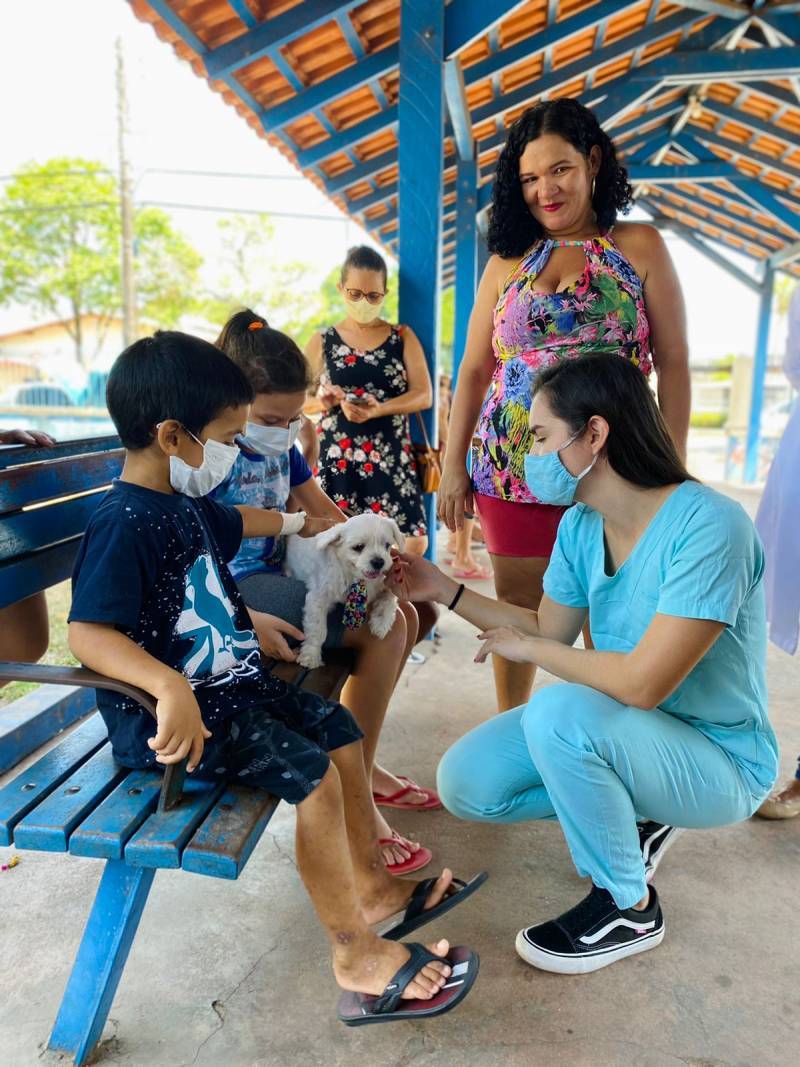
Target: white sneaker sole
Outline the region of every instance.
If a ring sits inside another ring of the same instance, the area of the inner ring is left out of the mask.
[[[669,832],[664,843],[659,850],[649,869],[646,869],[646,883],[649,885],[652,881],[660,864],[663,857],[672,846],[678,838],[684,832],[684,828],[672,827]]]
[[[518,933],[515,944],[518,955],[527,963],[542,970],[562,974],[585,974],[601,969],[627,957],[647,951],[660,945],[664,937],[665,929],[663,924],[659,930],[628,945],[584,955],[560,954],[547,951],[533,945],[525,938],[523,930]]]

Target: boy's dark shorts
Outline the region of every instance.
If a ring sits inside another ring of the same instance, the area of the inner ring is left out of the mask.
[[[287,692],[278,700],[247,709],[210,726],[213,736],[206,741],[202,761],[192,776],[216,781],[223,780],[264,789],[274,796],[291,804],[298,804],[311,794],[327,772],[330,762],[327,753],[360,740],[363,734],[349,711],[342,704],[328,701],[316,694],[287,686]]]

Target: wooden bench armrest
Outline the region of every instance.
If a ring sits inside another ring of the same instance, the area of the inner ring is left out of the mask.
[[[133,686],[82,667],[75,667],[8,662],[0,662],[0,682],[19,681],[111,690],[133,699],[156,718],[156,702],[150,693]],[[353,667],[354,657],[350,650],[332,650],[326,654],[326,662],[322,667],[310,672],[301,668],[296,664],[283,664],[274,672],[286,681],[317,693],[329,700],[338,700],[342,687]],[[177,805],[180,799],[186,775],[187,759],[177,764],[166,765],[158,803],[158,811],[169,811]]]
[[[129,697],[141,705],[156,719],[156,702],[152,695],[139,688],[81,667],[75,667],[8,662],[0,662],[0,682],[19,681],[34,683],[76,686],[86,688],[107,689]],[[168,811],[176,806],[180,798],[185,778],[187,760],[166,766],[158,804],[158,811]]]

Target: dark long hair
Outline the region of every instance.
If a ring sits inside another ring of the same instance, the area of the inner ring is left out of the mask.
[[[245,375],[256,394],[308,392],[313,383],[310,368],[303,354],[295,342],[287,335],[270,327],[266,320],[249,309],[245,309],[234,314],[225,325],[215,343],[240,369]]]
[[[650,389],[642,373],[627,359],[617,354],[601,353],[559,362],[539,372],[533,387],[533,395],[543,394],[554,414],[568,425],[572,433],[580,432],[593,416],[602,416],[610,426],[604,453],[612,469],[621,477],[634,485],[649,488],[696,480],[688,471],[680,458]]]
[[[487,242],[490,252],[506,258],[522,255],[543,236],[543,229],[533,216],[524,200],[519,175],[519,160],[527,145],[547,132],[560,136],[588,159],[592,147],[599,146],[602,159],[595,183],[592,203],[600,231],[605,232],[614,224],[619,213],[627,212],[632,204],[632,190],[625,168],[618,162],[613,142],[600,126],[593,112],[574,99],[563,98],[538,103],[524,112],[511,126],[506,143],[499,157],[494,181]]]

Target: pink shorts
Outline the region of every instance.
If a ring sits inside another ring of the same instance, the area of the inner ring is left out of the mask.
[[[475,493],[474,498],[480,519],[481,529],[489,552],[493,555],[521,558],[549,558],[555,542],[559,522],[567,508],[537,503],[522,503],[507,501],[486,495]]]

